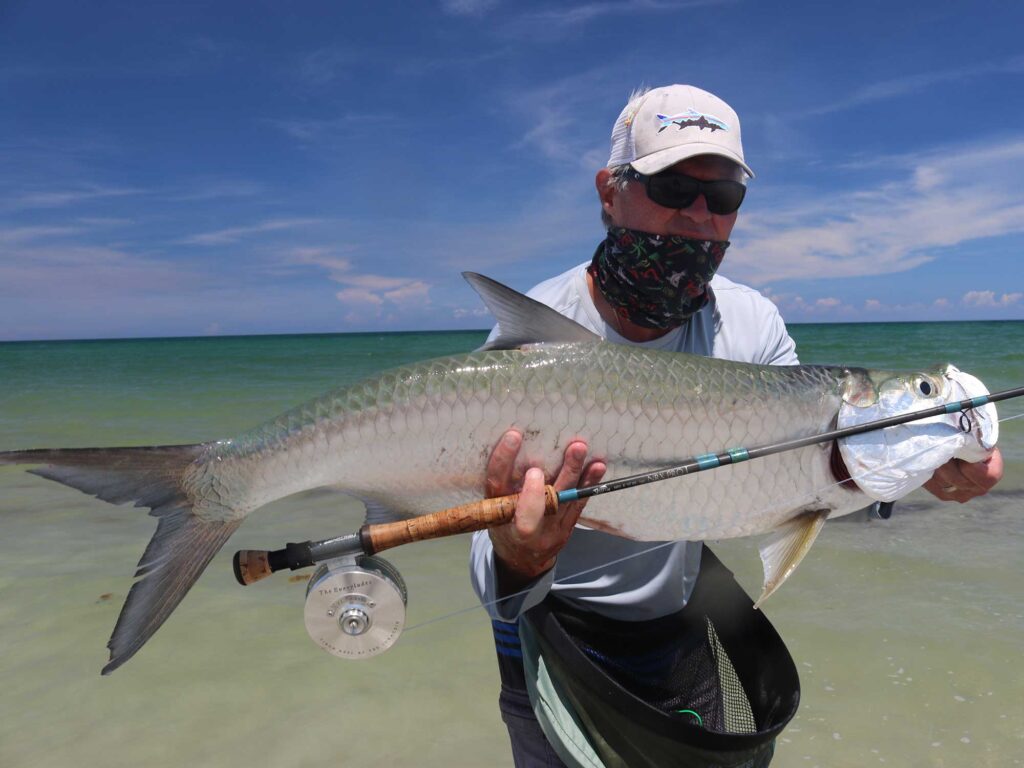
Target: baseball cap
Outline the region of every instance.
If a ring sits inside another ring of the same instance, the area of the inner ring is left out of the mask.
[[[630,164],[639,172],[648,175],[655,174],[687,158],[703,154],[719,155],[735,162],[753,179],[754,173],[744,161],[739,120],[735,111],[717,96],[694,86],[677,84],[653,89],[630,101],[620,114],[613,127],[608,167]]]

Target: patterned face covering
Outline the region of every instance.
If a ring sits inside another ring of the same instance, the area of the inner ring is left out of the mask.
[[[677,236],[658,235],[637,230],[614,227],[609,229],[607,238],[598,248],[588,270],[611,306],[637,326],[654,329],[668,329],[678,326],[687,318],[699,311],[708,301],[709,283],[722,261],[729,242],[691,239]]]

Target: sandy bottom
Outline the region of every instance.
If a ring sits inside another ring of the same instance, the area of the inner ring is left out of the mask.
[[[305,583],[280,576],[244,589],[231,576],[230,556],[237,547],[263,548],[350,532],[362,521],[358,505],[334,493],[307,494],[278,504],[244,526],[165,626],[134,659],[107,679],[98,675],[106,657],[105,645],[154,522],[135,509],[115,508],[7,467],[0,472],[0,764],[8,768],[50,766],[152,766],[477,766],[512,765],[496,704],[498,682],[488,620],[480,609],[451,615],[476,603],[467,580],[466,537],[408,547],[388,555],[410,586],[408,630],[391,651],[368,662],[341,661],[317,649],[308,638],[301,620]],[[1009,488],[965,507],[933,504],[922,493],[911,496],[888,522],[830,524],[796,575],[766,604],[766,612],[786,638],[801,674],[804,696],[799,714],[780,742],[775,766],[1021,766],[1024,753],[1024,608],[1021,603],[1023,578],[1024,491]],[[759,565],[753,541],[731,541],[714,547],[751,592],[759,589]]]

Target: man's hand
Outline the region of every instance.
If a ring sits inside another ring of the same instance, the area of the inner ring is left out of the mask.
[[[980,462],[970,463],[955,459],[940,467],[923,487],[939,499],[956,501],[962,503],[978,496],[986,494],[1003,476],[1003,462],[1000,451],[997,447],[990,457]]]
[[[564,547],[585,505],[585,500],[561,505],[555,514],[545,517],[544,474],[540,468],[529,468],[524,478],[516,477],[515,463],[524,438],[517,430],[508,430],[492,451],[488,464],[485,485],[486,496],[493,497],[515,493],[522,481],[522,487],[515,515],[510,523],[489,528],[498,567],[500,592],[510,594],[553,567],[557,553]],[[562,465],[552,483],[557,491],[594,484],[603,477],[606,467],[600,460],[586,464],[588,448],[583,441],[574,441],[566,447]]]

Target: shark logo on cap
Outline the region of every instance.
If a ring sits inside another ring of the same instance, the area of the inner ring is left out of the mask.
[[[660,114],[655,115],[661,124],[658,130],[659,134],[671,125],[677,125],[680,130],[687,127],[695,126],[702,130],[706,127],[713,132],[717,130],[730,131],[729,126],[724,122],[713,115],[702,113],[689,107],[685,112],[667,116]]]

